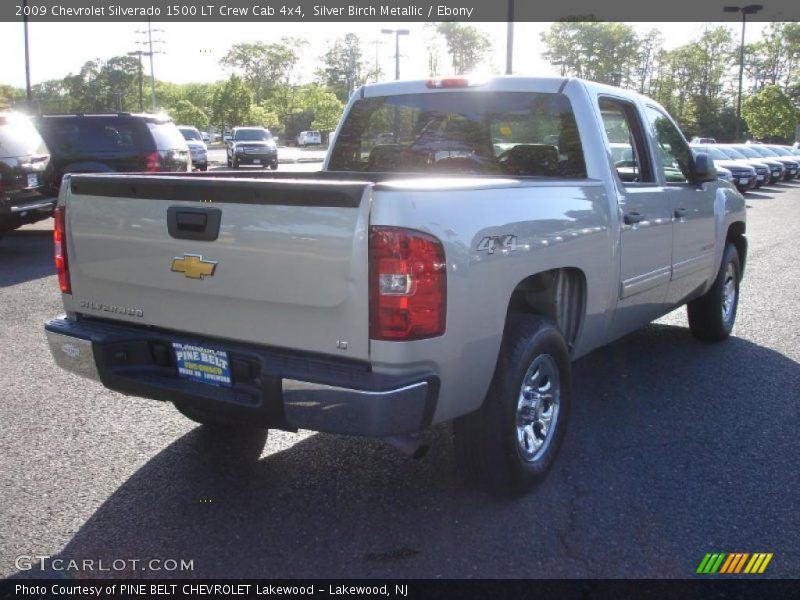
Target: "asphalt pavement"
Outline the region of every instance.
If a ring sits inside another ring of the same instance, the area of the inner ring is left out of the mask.
[[[796,240],[800,213],[800,184],[790,182],[747,195],[750,251],[733,338],[719,344],[699,343],[689,334],[683,309],[574,363],[576,399],[569,431],[553,471],[536,492],[517,500],[500,500],[473,489],[457,475],[450,429],[444,425],[431,433],[431,452],[422,460],[409,459],[377,441],[323,434],[270,432],[267,447],[256,462],[245,459],[254,439],[219,440],[180,415],[171,405],[119,395],[56,368],[46,347],[42,322],[62,312],[46,225],[13,232],[0,242],[0,576],[75,576],[53,568],[27,570],[25,556],[96,561],[80,576],[308,577],[691,577],[708,552],[773,552],[765,577],[797,577],[800,573],[800,473],[797,436],[800,426],[800,245]],[[192,561],[192,571],[160,570],[142,564],[152,559]],[[121,570],[96,571],[99,561],[142,560]]]

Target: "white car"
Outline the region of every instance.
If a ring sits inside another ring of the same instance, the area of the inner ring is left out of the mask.
[[[202,136],[201,132],[196,128],[192,126],[177,126],[180,132],[186,141],[190,151],[193,166],[201,171],[206,171],[208,167],[208,160],[206,143]]]
[[[318,131],[302,131],[297,137],[297,145],[301,147],[312,145],[321,145],[322,142],[321,137],[321,133]]]

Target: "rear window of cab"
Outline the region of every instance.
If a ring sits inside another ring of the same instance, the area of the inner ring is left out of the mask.
[[[359,99],[353,104],[339,132],[329,163],[329,170],[350,171],[501,175],[570,178],[586,178],[585,163],[577,126],[569,100],[564,94],[520,92],[486,92],[470,90],[463,91],[411,94]]]

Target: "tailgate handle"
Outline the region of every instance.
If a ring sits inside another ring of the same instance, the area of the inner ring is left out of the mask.
[[[170,206],[167,212],[167,221],[169,234],[174,238],[201,241],[214,241],[218,238],[221,219],[221,210],[217,208],[195,208],[180,206]]]

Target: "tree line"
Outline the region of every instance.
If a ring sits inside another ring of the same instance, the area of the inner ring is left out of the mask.
[[[628,24],[586,20],[555,22],[541,35],[542,55],[564,76],[575,76],[638,91],[661,102],[679,122],[687,136],[699,135],[730,141],[736,128],[736,102],[738,90],[739,45],[728,27],[707,27],[693,42],[666,51],[662,34],[656,29],[640,35]],[[273,42],[249,42],[234,44],[219,62],[229,77],[219,82],[178,84],[157,80],[156,91],[159,107],[179,122],[205,129],[212,126],[220,130],[237,125],[262,125],[291,136],[304,129],[333,130],[351,93],[364,83],[384,78],[377,60],[369,60],[366,42],[351,32],[329,43],[310,82],[300,83],[297,66],[309,43],[305,40],[285,37]],[[742,112],[745,134],[756,138],[790,140],[800,116],[800,23],[769,23],[764,29],[761,40],[744,48],[746,82]],[[135,111],[139,109],[139,61],[130,55],[87,61],[78,73],[32,86],[35,112],[57,112]],[[423,35],[428,75],[467,74],[481,68],[492,73],[500,70],[491,60],[492,42],[475,26],[451,22],[425,25]],[[24,104],[25,94],[21,89],[0,85],[0,106]],[[149,81],[145,81],[144,110],[149,108]]]
[[[677,119],[687,136],[713,137],[720,141],[732,141],[736,127],[740,47],[729,28],[722,26],[704,28],[697,39],[669,51],[663,48],[664,38],[657,29],[640,35],[627,24],[587,21],[553,23],[542,36],[545,57],[565,76],[574,76],[635,90],[658,101]],[[762,40],[744,47],[744,73],[746,77],[741,114],[746,135],[761,139],[788,141],[793,138],[800,117],[800,23],[769,23],[762,32]]]

